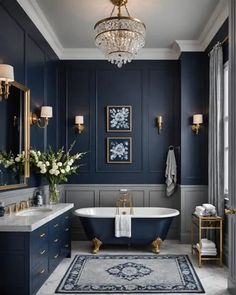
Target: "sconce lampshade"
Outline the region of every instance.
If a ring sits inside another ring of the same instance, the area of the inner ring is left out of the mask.
[[[84,116],[76,116],[75,118],[75,122],[76,126],[78,124],[84,124]]]
[[[196,114],[194,115],[193,116],[193,124],[202,124],[203,122],[203,115],[201,114]]]
[[[14,80],[14,68],[10,65],[4,64],[0,64],[0,81],[4,81],[13,82]]]
[[[53,111],[51,106],[42,106],[41,109],[41,115],[39,115],[43,118],[52,118],[53,116]]]

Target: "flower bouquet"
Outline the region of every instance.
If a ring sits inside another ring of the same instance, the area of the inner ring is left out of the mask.
[[[49,200],[50,204],[57,203],[59,202],[59,194],[58,185],[62,182],[67,182],[69,176],[77,172],[82,165],[76,164],[76,161],[80,160],[86,153],[77,153],[73,155],[70,154],[74,146],[75,142],[74,142],[66,153],[63,147],[56,152],[54,152],[50,146],[48,152],[42,152],[32,149],[30,151],[30,163],[36,172],[41,174],[42,176],[46,178],[49,183]]]
[[[24,169],[25,157],[24,150],[23,152],[18,154],[15,156],[12,151],[8,152],[4,151],[0,151],[0,163],[5,169],[9,169],[10,171],[14,172],[15,176],[19,177],[20,179],[20,181],[24,173]]]

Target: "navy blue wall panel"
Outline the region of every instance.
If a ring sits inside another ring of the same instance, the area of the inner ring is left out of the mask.
[[[70,183],[164,183],[164,178],[166,157],[169,145],[179,145],[178,131],[179,127],[179,112],[180,98],[179,87],[180,83],[179,68],[179,61],[134,61],[120,69],[106,61],[63,61],[61,69],[61,122],[65,122],[59,127],[63,131],[60,142],[68,146],[76,138],[76,151],[90,151],[83,161],[87,166],[82,167],[79,173],[70,178]],[[131,133],[118,133],[106,132],[106,105],[132,105],[133,117],[133,128]],[[132,137],[133,143],[132,153],[133,159],[132,164],[106,164],[106,138],[112,136],[120,137],[124,136]],[[75,115],[84,115],[85,121],[85,132],[77,136],[73,128]],[[158,114],[163,116],[164,125],[163,132],[159,135],[156,126],[156,118]]]
[[[0,32],[0,62],[10,64],[14,66],[15,80],[29,87],[31,91],[31,111],[35,111],[39,113],[39,109],[44,103],[53,106],[54,110],[54,117],[50,120],[50,124],[46,131],[35,126],[31,127],[31,146],[43,150],[49,144],[56,148],[58,145],[58,128],[57,124],[58,88],[58,58],[40,33],[23,10],[15,0],[0,0],[0,25],[2,29]],[[32,177],[29,181],[30,186],[40,185],[39,178]]]
[[[207,133],[208,111],[208,58],[206,53],[195,53],[183,52],[180,57],[181,65],[181,184],[189,185],[194,184],[196,185],[201,184],[207,184],[207,164],[208,160],[207,151],[208,137]],[[204,124],[202,124],[200,134],[195,136],[191,129],[193,114],[199,113],[204,114],[203,115]]]

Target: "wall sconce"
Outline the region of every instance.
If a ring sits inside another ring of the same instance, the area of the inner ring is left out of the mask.
[[[197,114],[193,115],[193,121],[192,130],[196,135],[199,134],[200,128],[200,124],[204,123],[203,122],[203,115],[201,114]]]
[[[0,64],[0,101],[2,101],[2,99],[7,99],[10,93],[9,90],[9,83],[14,81],[14,68],[10,65],[4,64]]]
[[[30,125],[36,125],[40,128],[44,128],[47,127],[49,121],[50,120],[48,119],[53,117],[53,110],[51,106],[42,106],[41,109],[40,117],[38,117],[36,113],[30,113]]]
[[[161,116],[157,116],[157,122],[158,134],[160,134],[163,127],[163,117]]]
[[[84,116],[75,116],[75,127],[76,131],[80,134],[84,131]]]

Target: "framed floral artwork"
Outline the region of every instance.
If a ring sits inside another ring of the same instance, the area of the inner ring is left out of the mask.
[[[132,106],[124,105],[114,105],[112,106],[107,106],[107,132],[131,132],[132,130]]]
[[[107,163],[132,163],[132,138],[130,137],[108,137],[107,140]]]

